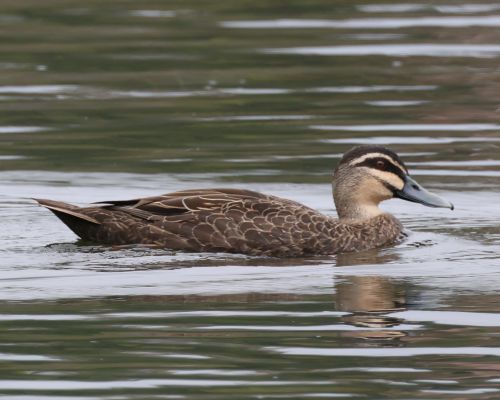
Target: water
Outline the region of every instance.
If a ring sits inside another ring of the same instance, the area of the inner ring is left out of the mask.
[[[143,1],[85,2],[47,0],[43,2],[3,2],[0,6],[1,51],[0,70],[0,239],[0,399],[303,399],[332,398],[443,399],[458,398],[491,399],[500,397],[500,314],[498,288],[500,284],[500,125],[498,119],[500,6],[494,2],[408,3],[332,1],[246,2]],[[418,181],[456,204],[455,211],[432,209],[398,200],[383,204],[412,232],[407,241],[397,246],[355,254],[299,259],[278,259],[219,254],[192,254],[137,247],[123,248],[79,245],[74,235],[46,210],[36,206],[30,197],[53,198],[81,204],[105,199],[125,199],[196,187],[243,187],[297,200],[328,214],[334,214],[329,181],[333,167],[344,152],[359,143],[387,144],[401,155]]]

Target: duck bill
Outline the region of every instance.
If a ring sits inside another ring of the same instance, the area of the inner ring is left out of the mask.
[[[439,196],[430,192],[425,189],[419,184],[414,180],[408,176],[405,176],[404,187],[400,190],[396,190],[394,196],[405,200],[422,204],[426,206],[433,207],[448,208],[452,210],[454,209],[453,204]]]

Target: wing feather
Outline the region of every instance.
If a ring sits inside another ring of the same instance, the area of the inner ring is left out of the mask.
[[[250,199],[266,199],[271,197],[250,190],[232,189],[203,189],[201,190],[185,190],[147,198],[127,200],[111,201],[104,201],[95,204],[104,204],[104,207],[118,207],[126,212],[132,209],[138,209],[153,214],[165,216],[170,216],[201,211],[216,211],[228,204],[235,203]]]

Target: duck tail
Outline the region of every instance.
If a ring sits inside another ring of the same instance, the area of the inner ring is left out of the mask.
[[[84,213],[82,208],[69,204],[63,202],[45,199],[32,199],[36,201],[42,206],[50,210],[66,225],[77,235],[83,239],[91,239],[95,230],[101,223],[94,218]]]

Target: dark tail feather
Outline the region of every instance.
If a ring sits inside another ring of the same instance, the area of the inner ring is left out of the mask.
[[[50,210],[66,225],[77,235],[83,239],[92,240],[93,234],[101,223],[93,218],[81,212],[81,208],[62,202],[44,199],[32,199],[39,203],[42,206]]]

